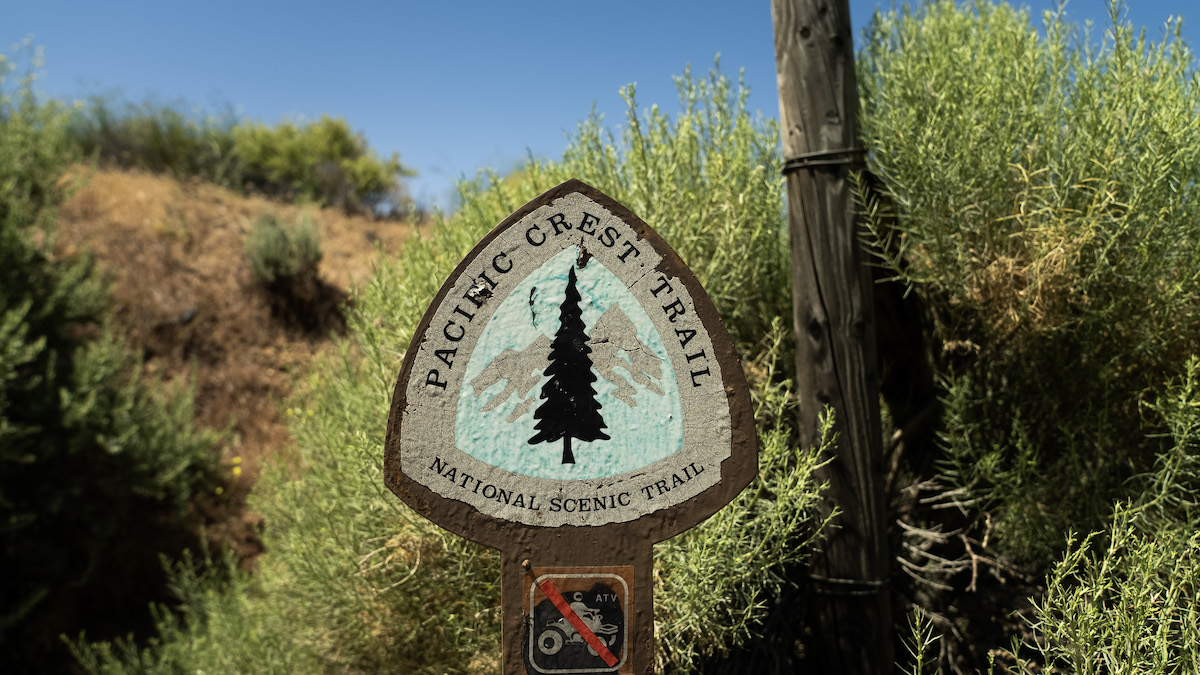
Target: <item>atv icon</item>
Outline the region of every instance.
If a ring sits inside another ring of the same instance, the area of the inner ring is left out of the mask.
[[[558,653],[565,644],[585,644],[585,640],[566,618],[560,617],[547,622],[547,628],[538,636],[537,645],[542,654],[551,655]],[[603,623],[602,613],[578,600],[570,603],[571,609],[583,622],[605,645],[612,646],[616,641],[619,628],[616,624]],[[591,645],[587,645],[587,651],[595,657],[598,653]],[[582,594],[576,594],[577,598]]]

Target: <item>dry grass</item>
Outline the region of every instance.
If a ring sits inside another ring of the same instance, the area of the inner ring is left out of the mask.
[[[307,211],[319,225],[325,257],[320,267],[324,281],[344,291],[368,280],[377,245],[394,254],[411,230],[406,224],[347,215],[336,208],[320,209],[283,204],[260,197],[244,197],[202,181],[181,182],[166,176],[115,170],[88,171],[78,167],[83,185],[61,209],[56,244],[58,255],[69,256],[90,252],[111,281],[117,330],[146,355],[148,372],[163,374],[167,380],[196,376],[197,422],[205,427],[233,430],[226,461],[239,457],[245,479],[237,492],[244,497],[262,457],[277,453],[292,442],[278,404],[290,394],[293,377],[327,344],[326,336],[295,331],[272,319],[269,302],[251,273],[244,251],[244,239],[255,219],[267,213],[290,221]]]

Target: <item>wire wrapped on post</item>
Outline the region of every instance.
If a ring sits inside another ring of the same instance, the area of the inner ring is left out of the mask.
[[[845,148],[839,149],[818,151],[786,157],[781,171],[784,175],[801,169],[829,165],[853,165],[862,163],[866,150],[862,148]]]

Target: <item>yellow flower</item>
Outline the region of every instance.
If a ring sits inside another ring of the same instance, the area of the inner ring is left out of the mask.
[[[234,466],[231,473],[234,477],[238,477],[240,476],[242,472],[242,468],[239,466]]]
[[[243,459],[239,456],[236,456],[231,460],[234,466],[241,464],[242,460]]]
[[[215,494],[219,496],[219,495],[223,494],[224,490],[222,486],[217,486],[215,489]]]

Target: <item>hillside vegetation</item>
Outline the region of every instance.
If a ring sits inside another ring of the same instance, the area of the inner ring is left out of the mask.
[[[965,662],[981,668],[988,650],[976,613],[1004,616],[1025,604],[1001,591],[997,582],[1032,580],[1031,642],[1017,652],[1031,661],[1078,672],[1194,672],[1200,660],[1197,572],[1200,556],[1195,496],[1200,404],[1195,386],[1200,323],[1200,80],[1195,57],[1173,29],[1157,44],[1120,22],[1116,5],[1104,36],[1085,34],[1048,14],[1040,31],[1026,14],[1002,5],[936,2],[912,14],[878,16],[859,60],[864,142],[877,190],[863,185],[863,202],[879,260],[924,306],[941,416],[935,437],[907,448],[908,494],[903,495],[904,569],[915,579],[910,596],[942,634],[941,668]]]
[[[77,155],[65,135],[66,113],[58,106],[37,103],[30,90],[30,76],[13,83],[10,63],[0,60],[0,565],[6,572],[0,596],[0,648],[7,671],[22,672],[64,666],[58,633],[86,628],[109,636],[149,623],[144,604],[151,600],[167,600],[158,556],[197,546],[198,531],[188,504],[220,481],[212,448],[217,435],[197,429],[191,419],[191,392],[185,387],[164,387],[158,379],[141,377],[141,364],[113,331],[107,315],[108,297],[100,274],[88,257],[58,258],[51,250],[56,212],[75,184],[64,174]]]
[[[142,639],[154,629],[149,602],[174,604],[160,555],[177,561],[189,549],[196,561],[227,546],[241,567],[250,569],[261,550],[260,518],[243,505],[262,457],[284,451],[292,442],[279,401],[289,396],[293,379],[327,343],[328,332],[344,325],[338,306],[350,284],[369,278],[371,260],[380,248],[396,250],[409,231],[407,223],[345,214],[343,209],[240,195],[202,180],[90,166],[72,132],[73,112],[55,102],[40,102],[31,95],[37,71],[26,54],[0,64],[0,213],[2,217],[0,303],[0,500],[4,526],[3,567],[13,571],[0,603],[0,668],[8,672],[58,672],[74,661],[59,634],[115,638],[134,630]],[[280,310],[278,295],[255,279],[246,249],[248,234],[263,217],[313,222],[324,255],[302,321]]]
[[[87,156],[98,158],[106,165],[169,173],[180,178],[195,177],[239,191],[247,190],[286,200],[311,202],[321,206],[335,206],[354,213],[405,214],[411,205],[399,179],[414,174],[401,164],[397,154],[379,159],[361,134],[355,134],[345,120],[325,115],[314,121],[285,121],[272,125],[238,119],[231,115],[205,115],[187,110],[182,104],[168,105],[148,101],[137,104],[96,96],[71,114],[66,135]]]

